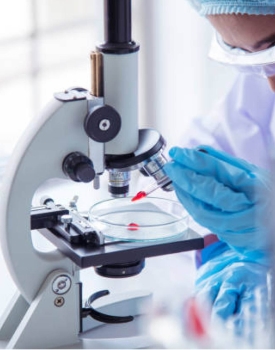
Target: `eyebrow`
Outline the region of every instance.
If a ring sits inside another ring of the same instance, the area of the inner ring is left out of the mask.
[[[274,33],[270,35],[265,38],[262,39],[255,43],[253,46],[254,49],[258,49],[259,48],[264,44],[272,42],[275,42],[275,33]]]

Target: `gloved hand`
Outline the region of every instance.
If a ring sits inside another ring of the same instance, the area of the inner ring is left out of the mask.
[[[242,254],[249,254],[254,250],[253,258],[260,262],[264,262],[268,257],[267,250],[269,249],[272,232],[273,207],[272,202],[272,183],[268,172],[244,161],[207,146],[202,146],[196,149],[183,149],[176,147],[172,148],[169,153],[173,161],[165,165],[164,169],[172,181],[178,198],[189,213],[198,223],[217,235],[220,240],[225,242]]]
[[[253,258],[251,255],[251,260],[246,257],[239,254],[231,249],[224,242],[217,242],[204,249],[206,254],[210,248],[210,260],[207,261],[198,269],[195,287],[195,294],[197,299],[203,303],[208,302],[212,309],[212,315],[215,319],[217,316],[225,320],[235,316],[241,331],[243,326],[243,322],[248,322],[251,317],[263,321],[268,319],[268,268],[264,265],[253,262]],[[211,257],[212,252],[214,252],[213,257]]]

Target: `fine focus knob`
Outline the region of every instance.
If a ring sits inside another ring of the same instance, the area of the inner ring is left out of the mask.
[[[66,175],[70,177],[73,181],[78,182],[82,182],[86,183],[90,182],[94,179],[96,174],[94,170],[92,161],[86,156],[83,154],[79,152],[73,152],[66,156],[66,157],[63,162],[63,170]]]

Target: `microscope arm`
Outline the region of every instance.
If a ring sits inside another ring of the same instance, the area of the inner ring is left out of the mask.
[[[0,221],[2,250],[11,275],[21,293],[28,302],[32,301],[42,283],[48,274],[54,269],[63,269],[72,274],[73,263],[62,255],[58,250],[47,253],[38,252],[33,247],[30,229],[30,212],[33,195],[39,186],[45,181],[52,178],[67,178],[62,170],[63,159],[71,152],[78,151],[88,156],[88,138],[83,127],[84,119],[87,115],[88,103],[86,99],[74,100],[76,101],[62,102],[55,99],[49,104],[40,117],[34,119],[16,148],[7,170],[2,189],[0,208],[1,216]]]
[[[139,46],[131,40],[131,0],[105,0],[105,43],[97,47],[98,53],[103,59],[103,93],[96,96],[78,89],[55,95],[56,99],[51,103],[43,113],[32,121],[14,152],[3,185],[2,197],[0,203],[1,240],[6,261],[12,277],[25,299],[31,301],[45,278],[53,269],[64,268],[71,272],[73,264],[58,251],[51,253],[42,253],[35,250],[33,246],[30,231],[30,211],[33,196],[38,188],[47,180],[54,178],[65,179],[67,174],[73,181],[77,181],[73,173],[63,173],[66,158],[71,165],[70,153],[80,153],[92,160],[96,174],[100,175],[104,170],[104,155],[127,156],[138,148],[139,141],[138,118],[138,54]],[[115,132],[110,132],[115,124],[121,118],[121,124]],[[111,107],[116,111],[111,118],[108,113]],[[110,126],[108,130],[104,130],[105,124]],[[116,173],[111,179],[117,181]],[[83,172],[86,177],[86,169]],[[105,134],[109,135],[106,140]]]

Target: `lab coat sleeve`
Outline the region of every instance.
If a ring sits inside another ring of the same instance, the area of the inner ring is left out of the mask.
[[[274,112],[274,94],[270,89],[266,79],[252,75],[248,75],[240,74],[226,95],[219,101],[208,115],[194,118],[183,137],[181,146],[190,148],[205,144],[244,159],[258,166],[268,169],[270,168],[272,152],[274,148],[275,113]],[[191,221],[190,225],[202,235],[204,236],[205,242],[205,247],[215,243],[217,240],[213,234],[204,228]],[[196,262],[198,268],[203,262],[203,251],[196,251]]]
[[[274,115],[274,94],[270,89],[266,79],[252,75],[240,74],[227,94],[219,101],[208,115],[194,118],[190,124],[187,131],[183,136],[182,143],[182,147],[194,147],[202,144],[206,144],[214,147],[246,160],[258,166],[265,168],[270,168],[270,163],[271,151],[274,146],[272,130]]]

